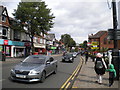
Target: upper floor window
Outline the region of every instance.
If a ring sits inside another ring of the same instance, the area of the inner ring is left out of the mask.
[[[7,36],[7,28],[4,27],[3,30],[2,35]]]
[[[2,16],[2,21],[6,22],[6,16]]]
[[[43,43],[43,39],[40,39],[40,43]]]
[[[107,44],[107,40],[108,39],[104,38],[104,44]]]

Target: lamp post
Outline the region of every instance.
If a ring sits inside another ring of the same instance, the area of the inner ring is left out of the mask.
[[[112,0],[112,4],[113,18],[113,36],[114,44],[114,48],[112,52],[112,64],[114,65],[117,75],[116,80],[119,80],[119,53],[117,40],[119,39],[116,39],[116,34],[117,36],[116,32],[118,31],[117,28],[117,18],[116,5],[116,0]]]

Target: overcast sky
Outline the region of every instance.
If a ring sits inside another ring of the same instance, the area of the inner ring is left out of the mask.
[[[73,39],[78,43],[82,43],[83,41],[88,39],[88,35],[93,33],[93,34],[101,30],[106,30],[110,28],[112,28],[112,9],[108,9],[111,7],[111,3],[108,4],[107,1],[111,2],[111,0],[90,0],[85,2],[85,0],[42,0],[45,1],[48,6],[48,8],[51,8],[51,10],[55,17],[55,21],[54,28],[51,29],[51,32],[54,33],[55,33],[57,39],[59,40],[62,34],[70,34]],[[20,0],[12,0],[11,2],[7,2],[10,0],[3,0],[2,3],[3,5],[7,7],[8,13],[10,17],[13,17],[11,13],[13,13],[13,9],[16,9],[18,4]]]

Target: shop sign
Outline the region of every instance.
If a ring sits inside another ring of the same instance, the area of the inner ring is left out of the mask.
[[[51,49],[58,49],[55,47],[51,47]]]
[[[8,41],[9,45],[20,46],[24,46],[24,42],[14,41],[9,41],[9,43]]]
[[[99,45],[99,42],[92,42],[93,47],[94,46]]]
[[[8,45],[8,40],[4,40],[4,45]]]
[[[0,44],[4,44],[4,40],[2,39],[0,39]]]
[[[86,44],[89,46],[93,45],[89,42]]]
[[[90,48],[92,49],[98,49],[100,48],[96,45],[95,45]]]

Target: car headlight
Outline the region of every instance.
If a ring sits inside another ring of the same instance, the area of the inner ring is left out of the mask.
[[[69,59],[72,60],[72,58]]]
[[[15,72],[14,69],[11,69],[11,72]]]
[[[39,73],[39,72],[34,70],[31,70],[29,74],[30,75],[40,74]]]

